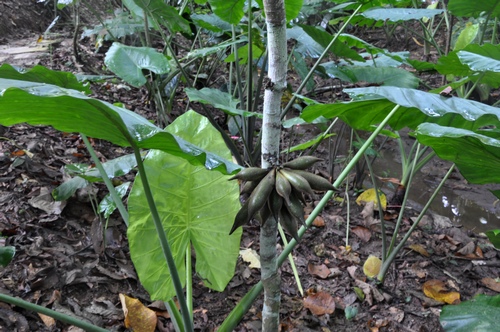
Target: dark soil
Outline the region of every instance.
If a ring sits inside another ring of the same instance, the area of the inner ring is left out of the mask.
[[[129,256],[125,226],[118,216],[113,215],[103,236],[103,220],[96,215],[86,192],[80,192],[66,202],[53,202],[49,193],[65,180],[61,167],[73,163],[92,163],[79,135],[58,132],[50,128],[24,125],[0,129],[0,228],[5,245],[16,246],[16,256],[10,265],[0,269],[0,291],[49,308],[81,317],[99,326],[115,331],[126,331],[119,293],[136,298],[158,313],[157,331],[172,331],[173,327],[162,304],[152,303],[138,280]],[[353,190],[349,190],[351,204],[347,204],[345,194],[339,194],[329,204],[315,224],[306,234],[293,253],[305,295],[300,295],[289,262],[281,267],[282,285],[281,331],[440,331],[439,314],[443,304],[423,295],[423,284],[430,280],[442,280],[449,290],[459,292],[462,301],[470,299],[477,294],[495,294],[484,285],[485,278],[496,278],[500,273],[500,255],[483,236],[458,228],[434,215],[425,217],[391,268],[383,286],[377,285],[367,279],[363,273],[363,264],[369,255],[381,256],[381,230],[377,215],[370,206],[356,206]],[[238,302],[260,278],[260,270],[250,267],[240,258],[233,278],[225,291],[220,293],[210,291],[202,286],[202,280],[194,279],[195,326],[198,331],[214,331]],[[50,58],[40,59],[41,63],[53,69],[81,72],[88,66],[102,68],[103,54],[93,54],[92,40],[81,41],[79,48],[86,62],[83,66],[75,61],[71,45],[73,31],[69,25],[60,32],[66,41],[53,48]],[[9,304],[0,303],[0,331],[76,331],[73,327],[58,322],[54,325],[44,317]],[[108,82],[91,85],[95,97],[112,102],[122,102],[128,108],[152,119],[156,116],[148,107],[146,90],[123,89],[121,85]],[[262,302],[259,298],[235,331],[259,331]],[[128,151],[95,139],[93,145],[102,161],[113,159]],[[405,36],[396,34],[390,45],[386,45],[385,37],[370,30],[361,30],[359,36],[379,46],[391,46],[396,50]],[[258,250],[259,225],[254,222],[244,228],[241,247]],[[285,131],[282,136],[287,144],[296,144],[317,133],[314,126],[301,126],[299,135]],[[404,212],[400,238],[415,220],[416,211],[409,210]],[[397,210],[386,214],[387,234],[393,231]],[[177,98],[173,114],[181,114],[185,108],[186,98]],[[354,318],[346,320],[345,307],[356,308],[359,312]],[[329,146],[325,143],[318,148],[317,155],[328,158]],[[107,193],[105,187],[96,185],[93,189],[99,200]],[[16,37],[39,32],[32,26],[26,26]],[[405,39],[405,44],[420,58],[419,47]],[[315,298],[321,298],[314,311],[304,305]],[[310,198],[306,211],[311,211],[319,196]],[[327,175],[326,165],[321,165],[315,170],[320,174]],[[11,42],[15,35],[11,35],[2,43]],[[8,1],[0,6],[18,6]],[[429,82],[441,77],[429,77]]]

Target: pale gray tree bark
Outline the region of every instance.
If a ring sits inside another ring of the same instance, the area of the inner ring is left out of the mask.
[[[279,154],[281,123],[280,119],[282,94],[286,87],[287,59],[286,28],[286,21],[284,0],[264,0],[264,8],[266,16],[268,52],[268,80],[266,80],[263,110],[262,145],[262,167],[266,168],[274,165],[278,162]],[[278,331],[279,323],[280,293],[280,275],[278,269],[276,245],[277,231],[277,221],[271,216],[261,228],[260,239],[261,269],[261,275],[264,291],[264,304],[262,313],[263,327],[263,332],[273,332]]]

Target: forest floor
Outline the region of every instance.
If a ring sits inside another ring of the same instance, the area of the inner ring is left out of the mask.
[[[63,166],[73,163],[92,163],[84,145],[77,134],[59,132],[49,127],[18,125],[0,129],[0,229],[5,245],[16,246],[16,254],[11,264],[0,270],[0,291],[55,310],[75,315],[112,331],[126,331],[119,293],[135,298],[156,311],[158,315],[157,331],[173,331],[168,314],[161,303],[151,302],[147,293],[141,286],[130,259],[125,226],[118,215],[112,215],[103,238],[102,220],[95,214],[87,192],[80,192],[66,202],[53,202],[49,193],[64,181]],[[490,281],[500,275],[500,255],[482,234],[469,230],[440,215],[429,213],[420,224],[390,269],[383,287],[372,283],[363,275],[363,264],[369,255],[381,256],[380,225],[372,206],[356,206],[352,195],[348,206],[344,195],[330,202],[315,225],[309,229],[293,253],[305,294],[301,296],[288,261],[281,267],[282,285],[281,331],[440,331],[439,315],[443,304],[424,295],[423,284],[430,280],[441,280],[448,290],[458,292],[462,301],[471,299],[477,294],[497,294]],[[194,321],[197,331],[214,331],[239,301],[260,278],[259,268],[251,268],[240,256],[233,280],[222,293],[208,291],[198,277],[194,276]],[[29,66],[41,64],[52,69],[91,74],[75,61],[72,51],[72,29],[59,30],[61,41],[24,60],[18,53],[5,51],[17,47],[37,47],[37,35],[28,33],[0,41],[0,62]],[[73,327],[51,321],[34,313],[0,302],[0,331],[79,331]],[[154,120],[156,114],[148,109],[146,91],[111,82],[92,83],[93,97],[113,103],[121,102],[129,109]],[[260,331],[261,297],[245,316],[235,331]],[[103,162],[123,155],[127,150],[99,140],[93,140],[94,148]],[[477,200],[492,200],[487,194],[470,185],[456,172],[446,185],[448,189],[479,193]],[[241,248],[259,251],[257,222],[244,227]],[[102,68],[104,53],[93,53],[92,41],[84,40],[79,46],[94,69]],[[435,184],[446,171],[447,163],[435,159],[423,178]],[[288,144],[296,144],[316,134],[314,126],[301,126],[299,135],[291,137],[286,130],[282,135]],[[402,47],[399,39],[387,46],[382,36],[366,31],[360,37],[380,47]],[[405,210],[400,236],[409,229],[418,213],[416,209]],[[174,114],[182,114],[188,100],[181,92],[174,105]],[[345,307],[356,308],[359,314],[348,320],[344,311]],[[316,154],[327,159],[329,146],[323,143]],[[107,192],[104,186],[96,186],[94,193],[101,199]],[[386,226],[392,231],[395,219],[387,214]],[[316,204],[319,196],[311,199],[306,212]],[[324,164],[315,169],[321,174],[328,173]],[[421,57],[418,46],[413,45],[414,57]],[[131,174],[122,180],[134,180]],[[433,81],[437,77],[422,78]]]

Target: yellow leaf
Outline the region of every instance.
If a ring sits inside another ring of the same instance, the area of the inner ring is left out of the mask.
[[[366,190],[356,199],[356,203],[359,205],[365,204],[368,202],[373,202],[375,207],[375,210],[378,210],[378,204],[376,192],[374,188],[371,188]],[[382,210],[386,210],[387,202],[386,196],[383,192],[379,190],[380,202],[382,206]]]
[[[417,252],[426,257],[429,257],[430,255],[425,249],[422,245],[418,244],[412,244],[408,246],[408,248],[416,252]]]
[[[251,268],[259,268],[261,267],[260,262],[260,258],[256,251],[252,249],[249,248],[240,250],[240,254],[242,258],[245,262],[250,263],[249,266]]]
[[[363,266],[363,271],[366,276],[370,278],[372,278],[376,276],[380,271],[381,264],[381,260],[377,257],[372,255],[370,255],[365,262]]]
[[[423,284],[423,291],[426,296],[440,302],[443,302],[449,304],[456,304],[460,303],[460,293],[453,291],[448,291],[443,281],[437,280],[429,280]]]
[[[122,305],[125,318],[124,321],[126,328],[130,328],[135,332],[154,332],[156,328],[157,322],[157,318],[156,313],[152,310],[146,307],[137,299],[132,298],[127,296],[123,294],[118,294]]]

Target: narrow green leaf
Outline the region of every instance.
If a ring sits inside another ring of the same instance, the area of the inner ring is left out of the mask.
[[[158,151],[151,151],[146,158],[145,163],[146,170],[159,211],[180,275],[185,274],[185,250],[192,245],[196,253],[196,271],[209,288],[222,291],[233,275],[238,254],[241,228],[232,235],[228,235],[236,214],[240,207],[238,184],[232,181],[226,181],[229,177],[217,172],[211,172],[200,166],[193,166],[184,160]],[[130,224],[128,230],[128,234],[131,256],[142,283],[153,299],[167,300],[175,294],[168,269],[165,264],[158,238],[144,194],[141,180],[137,176],[129,197]],[[230,154],[218,131],[211,126],[206,118],[194,112],[190,111],[174,121],[167,130],[219,155],[230,158]]]
[[[329,134],[325,135],[321,134],[310,140],[300,144],[293,146],[281,152],[285,153],[304,150],[320,142],[323,140],[335,135],[336,134]]]
[[[475,40],[480,28],[479,24],[474,24],[468,23],[465,27],[460,33],[455,43],[453,50],[455,51],[463,49],[470,44]]]
[[[105,58],[105,63],[108,68],[128,83],[136,87],[141,87],[148,81],[141,70],[145,69],[149,70],[157,74],[164,74],[169,72],[170,66],[166,57],[152,48],[146,47],[139,47],[127,46],[117,42],[114,42],[108,51]]]

